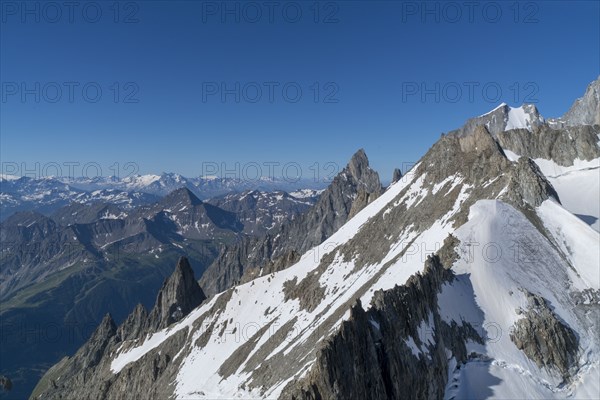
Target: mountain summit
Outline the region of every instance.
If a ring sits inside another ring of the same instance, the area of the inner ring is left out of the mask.
[[[162,329],[180,320],[207,298],[195,279],[193,271],[186,257],[181,257],[179,260],[173,273],[165,282],[159,291],[155,305],[149,317],[149,326],[155,329]]]
[[[600,75],[597,79],[589,84],[584,95],[575,101],[570,109],[560,118],[548,120],[551,126],[561,127],[583,125],[600,125]]]
[[[502,102],[499,106],[487,113],[468,120],[463,127],[449,133],[449,135],[454,135],[460,137],[465,136],[473,132],[474,128],[482,125],[487,128],[490,133],[494,136],[503,131],[514,129],[525,129],[530,131],[544,123],[544,119],[540,114],[535,105],[531,104],[525,104],[520,107],[513,108]]]

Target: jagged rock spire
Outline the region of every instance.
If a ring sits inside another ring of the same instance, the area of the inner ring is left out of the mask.
[[[353,155],[347,167],[346,167],[349,172],[363,188],[365,190],[370,193],[376,192],[377,194],[381,189],[381,184],[377,172],[370,168],[368,159],[364,149],[361,148]]]
[[[82,361],[82,368],[89,368],[98,364],[102,357],[107,346],[116,333],[117,327],[110,313],[107,313],[88,341],[80,350],[78,354],[79,357]]]
[[[155,329],[162,329],[179,320],[186,316],[191,311],[203,302],[207,298],[194,277],[194,273],[186,257],[181,257],[178,262],[174,272],[164,283],[160,290],[154,307],[149,317],[149,327]]]
[[[393,172],[392,180],[392,184],[397,182],[402,178],[402,174],[400,170],[397,168],[395,168]]]

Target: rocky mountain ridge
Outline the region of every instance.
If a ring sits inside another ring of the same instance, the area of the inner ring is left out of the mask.
[[[224,249],[202,277],[200,282],[205,291],[211,295],[227,289],[239,282],[244,282],[259,276],[282,269],[296,261],[299,255],[324,241],[349,219],[380,194],[382,189],[378,174],[370,168],[365,152],[361,149],[354,154],[348,164],[333,180],[327,189],[322,192],[314,205],[305,213],[294,219],[286,221],[269,232],[263,237],[256,238],[248,237],[230,247]]]
[[[213,295],[185,317],[162,329],[132,329],[138,333],[114,340],[118,329],[108,320],[82,349],[101,345],[100,357],[89,357],[87,350],[59,363],[48,372],[35,391],[34,398],[119,398],[126,392],[130,398],[164,398],[346,398],[355,395],[376,399],[401,398],[408,392],[411,398],[598,398],[600,390],[596,377],[600,367],[600,340],[597,336],[600,307],[599,234],[561,203],[568,193],[551,169],[566,170],[576,182],[585,182],[598,157],[600,144],[590,142],[596,126],[554,129],[546,136],[512,130],[492,132],[483,124],[472,126],[467,134],[443,135],[407,174],[371,199],[367,192],[357,211],[346,206],[347,219],[325,240],[286,260],[279,269],[264,263],[248,270],[260,271],[248,280]],[[368,172],[360,153],[337,183],[348,181],[352,173]],[[344,198],[336,188],[318,200]],[[143,310],[135,308],[131,320],[145,319]],[[565,149],[555,149],[551,141],[558,140]],[[75,368],[93,359],[89,368]],[[502,137],[517,132],[518,139]],[[360,181],[349,188],[364,187]]]

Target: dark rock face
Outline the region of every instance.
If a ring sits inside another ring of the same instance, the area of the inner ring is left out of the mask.
[[[12,388],[12,382],[8,377],[1,375],[0,376],[0,389],[4,390],[5,391],[10,391]]]
[[[117,333],[119,337],[123,340],[127,340],[142,337],[145,332],[144,331],[148,322],[148,314],[145,308],[142,304],[138,304],[133,311],[127,318],[119,327]]]
[[[392,184],[397,182],[402,178],[402,174],[400,170],[397,168],[395,168],[393,172],[392,179]]]
[[[311,369],[303,379],[288,384],[281,395],[281,399],[398,399],[403,398],[434,399],[443,397],[448,375],[448,361],[446,351],[450,350],[460,363],[468,360],[465,342],[469,339],[482,342],[480,335],[468,324],[459,327],[455,324],[449,325],[441,319],[438,313],[437,295],[443,283],[452,281],[454,274],[443,267],[438,256],[433,256],[426,261],[424,273],[415,275],[408,280],[407,284],[387,291],[377,291],[369,309],[365,311],[359,301],[351,308],[351,316],[317,353],[317,358]],[[431,331],[434,336],[432,342],[422,343],[417,327],[424,321],[432,321]],[[410,337],[422,348],[426,348],[428,353],[414,354],[406,342]]]
[[[106,314],[99,326],[85,345],[80,349],[79,353],[83,362],[82,363],[82,368],[92,368],[96,366],[102,357],[106,348],[110,341],[110,339],[114,337],[117,331],[117,327],[110,314]]]
[[[181,319],[204,301],[206,297],[194,277],[193,271],[186,257],[181,257],[177,264],[175,271],[165,282],[159,292],[155,306],[149,316],[149,326],[156,330],[164,328]],[[137,313],[142,314],[139,310]]]
[[[285,268],[296,259],[298,255],[323,242],[342,226],[350,217],[354,215],[381,193],[382,189],[378,174],[370,168],[365,152],[361,149],[352,158],[342,172],[335,177],[331,184],[320,196],[318,201],[310,210],[294,219],[284,223],[267,233],[264,237],[258,238],[246,237],[234,245],[226,248],[202,276],[201,285],[207,294],[214,294],[227,289],[240,282],[245,282],[255,278],[262,272],[263,275]]]
[[[512,342],[541,368],[557,369],[565,380],[569,380],[569,370],[577,364],[578,340],[572,329],[558,319],[543,297],[527,292],[529,307],[523,315],[522,319],[518,320],[510,334]]]
[[[597,144],[600,131],[600,78],[588,85],[584,96],[576,101],[568,112],[561,118],[545,120],[539,113],[535,106],[526,104],[517,110],[512,110],[505,103],[486,114],[470,119],[459,129],[449,132],[448,136],[461,138],[472,135],[477,131],[478,127],[485,127],[503,148],[511,151],[521,156],[551,160],[562,166],[572,166],[575,159],[589,160],[600,157],[600,148]],[[515,119],[520,122],[516,125],[510,123],[510,113],[516,111]]]

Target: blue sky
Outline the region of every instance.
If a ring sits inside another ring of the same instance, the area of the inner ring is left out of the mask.
[[[333,165],[343,167],[354,151],[364,147],[374,167],[388,180],[394,167],[403,167],[417,160],[444,132],[459,127],[467,118],[484,113],[503,101],[514,106],[526,101],[535,102],[544,117],[560,116],[600,73],[600,5],[596,1],[477,2],[469,9],[461,2],[429,2],[425,11],[421,2],[350,1],[338,2],[299,1],[270,3],[166,1],[121,2],[116,10],[112,1],[84,2],[72,10],[59,3],[27,2],[1,2],[0,71],[2,85],[0,154],[3,164],[16,163],[29,169],[55,162],[69,172],[64,163],[79,163],[74,169],[76,175],[88,162],[101,166],[103,175],[114,174],[117,162],[119,175],[127,175],[124,164],[132,161],[139,173],[177,172],[192,177],[207,171],[204,163],[214,163],[231,171],[256,162],[267,175],[267,162],[280,163],[272,170],[277,177],[288,164],[300,165],[304,177],[327,176]]]

